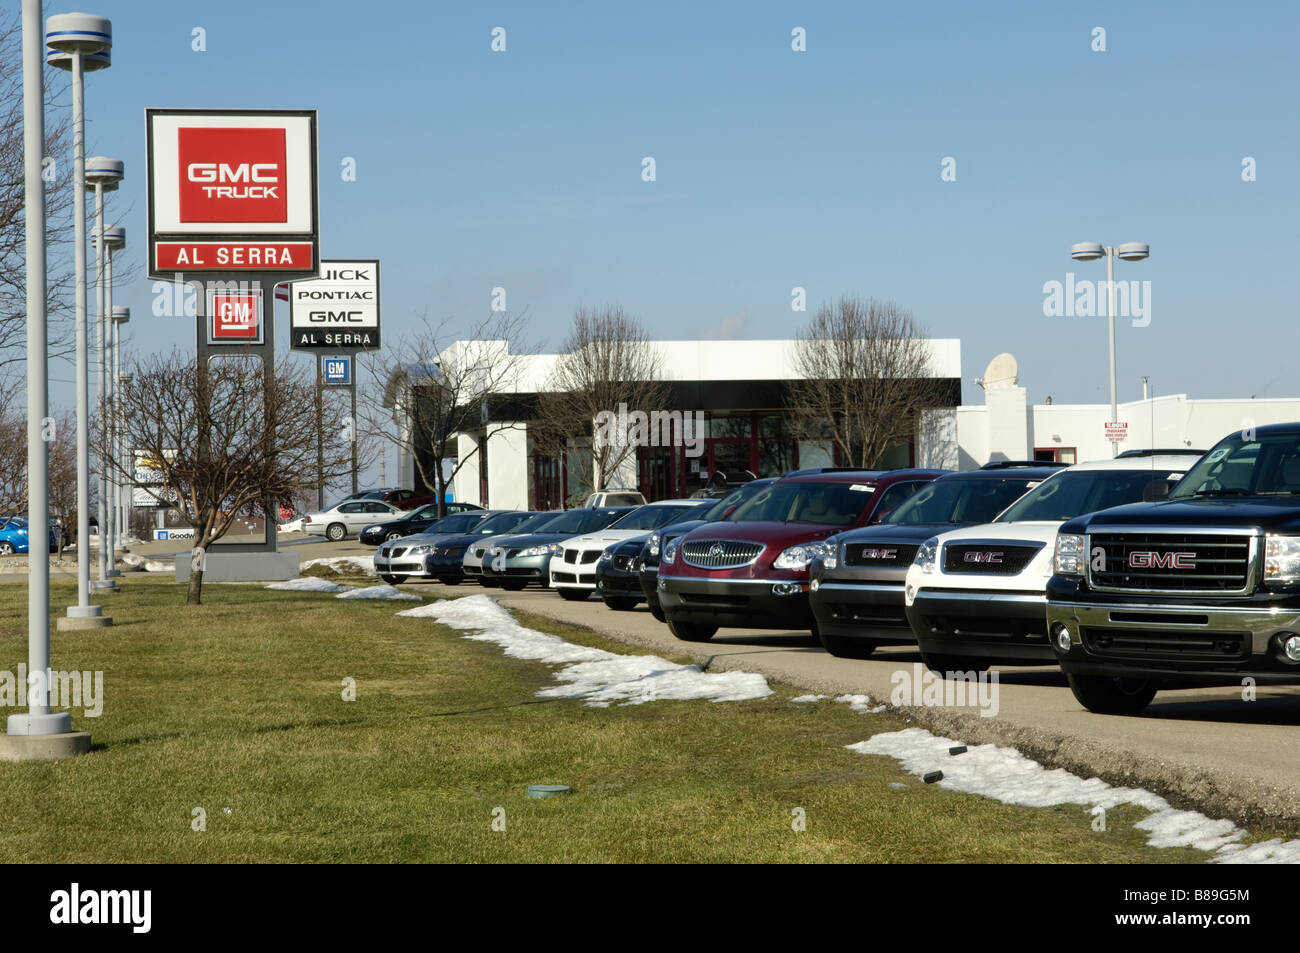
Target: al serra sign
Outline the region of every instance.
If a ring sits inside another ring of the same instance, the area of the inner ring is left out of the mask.
[[[291,321],[290,346],[296,349],[376,349],[380,343],[380,311],[379,260],[328,260],[321,262],[319,279],[292,282],[288,287]]]
[[[316,116],[314,110],[267,110],[147,109],[146,113],[148,173],[149,273],[152,278],[172,278],[176,273],[273,272],[288,278],[316,275],[319,263]]]

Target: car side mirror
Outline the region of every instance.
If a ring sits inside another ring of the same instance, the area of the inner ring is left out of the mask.
[[[1142,496],[1143,502],[1153,502],[1166,499],[1174,484],[1170,480],[1159,478],[1151,481],[1144,486]]]

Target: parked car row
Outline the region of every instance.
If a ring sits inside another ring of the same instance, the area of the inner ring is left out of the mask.
[[[536,584],[572,601],[596,596],[616,611],[642,604],[680,640],[705,642],[721,628],[807,630],[833,656],[867,658],[879,645],[916,644],[927,667],[940,674],[981,672],[993,665],[1061,665],[1078,702],[1096,713],[1135,713],[1146,706],[1162,685],[1197,682],[1300,683],[1300,423],[1234,433],[1209,450],[1131,450],[1114,459],[1068,465],[1038,461],[996,461],[976,470],[820,468],[739,483],[719,499],[678,499],[633,506],[593,506],[556,512],[474,511],[446,517],[412,536],[391,537],[417,521],[384,521],[375,568],[390,583],[419,578],[516,590]]]

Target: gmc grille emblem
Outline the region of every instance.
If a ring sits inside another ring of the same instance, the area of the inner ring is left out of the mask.
[[[1170,552],[1162,553],[1150,551],[1136,551],[1129,554],[1128,563],[1129,568],[1149,568],[1194,569],[1196,557],[1195,552]]]
[[[895,559],[897,556],[897,549],[877,549],[863,548],[860,554],[860,558],[867,559]]]
[[[997,551],[969,551],[963,554],[963,561],[969,563],[985,563],[998,564],[1002,563],[1003,552]]]

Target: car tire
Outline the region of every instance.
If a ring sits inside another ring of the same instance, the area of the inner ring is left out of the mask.
[[[521,591],[526,587],[527,583],[522,581],[503,582],[490,584],[498,586],[506,591],[513,592]]]
[[[0,541],[0,556],[5,556],[15,554],[15,548],[12,543],[5,541]]]
[[[392,585],[400,584],[405,581],[408,577],[404,575],[380,574],[381,580]]]
[[[453,577],[439,577],[439,582],[444,585],[453,586],[459,585],[463,581],[459,578]]]
[[[991,663],[978,657],[942,654],[931,654],[922,652],[922,661],[929,670],[942,677],[953,672],[986,672]]]
[[[1089,711],[1102,714],[1138,714],[1147,707],[1161,686],[1157,680],[1069,674],[1067,678],[1071,690],[1077,700]]]
[[[610,596],[603,599],[605,605],[611,609],[617,611],[630,611],[636,607],[638,600],[631,597],[622,597]]]
[[[390,542],[402,538],[403,534],[396,531],[392,531],[387,533],[383,536],[383,540]]]
[[[812,632],[814,640],[820,644],[829,654],[838,658],[865,659],[871,656],[878,644],[875,640],[828,635],[820,630],[819,626],[814,625]]]
[[[497,581],[488,579],[484,577],[479,577],[478,581],[479,585],[485,588],[496,588],[500,585]]]
[[[562,598],[568,601],[583,601],[587,600],[590,594],[590,590],[581,589],[561,588],[557,588],[557,591]]]
[[[667,619],[665,614],[662,609],[658,604],[650,605],[650,612],[655,619],[661,623],[666,623]]]
[[[702,623],[681,622],[669,620],[667,624],[673,635],[680,640],[691,642],[702,642],[710,640],[717,631],[718,626],[712,626]]]
[[[334,542],[345,540],[347,533],[346,525],[340,523],[331,523],[326,527],[325,535],[328,540]]]

